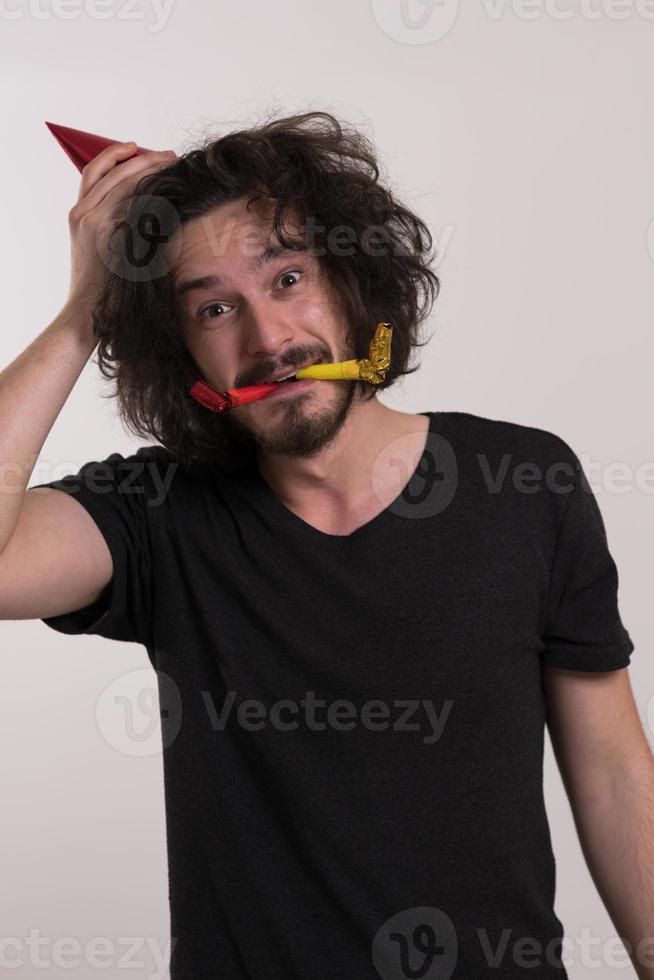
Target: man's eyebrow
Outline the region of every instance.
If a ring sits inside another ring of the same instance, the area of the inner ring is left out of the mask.
[[[192,291],[200,291],[209,289],[219,286],[226,286],[227,282],[225,278],[217,274],[209,274],[181,283],[176,290],[176,295],[178,299]],[[285,247],[278,243],[272,243],[254,258],[252,265],[253,271],[258,272],[269,262],[283,255],[307,251],[306,247],[300,247],[293,249]]]

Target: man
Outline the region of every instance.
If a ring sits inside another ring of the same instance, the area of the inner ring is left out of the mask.
[[[28,476],[49,430],[96,342],[102,373],[115,376],[122,414],[134,430],[159,440],[131,454],[86,463],[77,475],[1,496],[0,616],[39,619],[63,633],[91,633],[144,645],[158,677],[164,754],[173,980],[362,980],[375,977],[567,977],[561,958],[562,924],[554,913],[555,869],[542,791],[543,728],[547,721],[590,870],[640,977],[654,977],[643,948],[654,922],[653,761],[633,700],[627,672],[633,643],[618,614],[616,569],[596,502],[574,450],[547,430],[455,411],[402,412],[386,408],[366,382],[286,382],[264,399],[216,416],[188,396],[199,376],[219,390],[283,377],[309,363],[364,356],[377,321],[393,324],[391,367],[379,391],[404,374],[439,283],[429,264],[430,237],[423,223],[379,184],[371,145],[327,114],[309,113],[217,139],[173,162],[115,143],[86,167],[71,219],[74,279],[61,316],[0,376],[3,454]],[[154,209],[161,247],[144,273],[132,248],[140,199]],[[126,202],[125,249],[95,249]]]

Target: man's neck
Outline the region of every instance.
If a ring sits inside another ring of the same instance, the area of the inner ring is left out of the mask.
[[[348,533],[345,528],[362,524],[382,510],[400,494],[415,468],[426,442],[429,420],[427,416],[401,412],[388,408],[374,398],[353,407],[335,439],[321,451],[310,458],[283,457],[257,452],[260,473],[281,502],[291,510],[315,526],[338,529],[328,533]]]

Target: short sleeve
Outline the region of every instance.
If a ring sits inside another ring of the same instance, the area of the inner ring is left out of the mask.
[[[113,577],[94,602],[80,609],[41,619],[48,627],[66,634],[97,634],[106,638],[152,646],[152,569],[153,565],[152,522],[148,508],[146,476],[150,447],[143,447],[129,457],[115,452],[103,460],[86,462],[78,472],[48,483],[37,484],[33,487],[48,487],[61,490],[75,497],[93,519],[104,537],[113,559]]]
[[[547,665],[575,670],[597,671],[618,669],[628,665],[635,646],[621,620],[618,605],[618,572],[608,547],[606,531],[597,500],[577,456],[574,455],[574,487],[568,492],[555,548],[551,573],[546,626],[544,636],[545,648],[541,655],[542,662]]]

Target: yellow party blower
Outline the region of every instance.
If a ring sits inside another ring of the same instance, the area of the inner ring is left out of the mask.
[[[392,334],[392,327],[389,323],[379,322],[369,348],[369,357],[365,359],[355,359],[338,362],[312,365],[297,371],[294,377],[299,380],[307,378],[322,380],[364,380],[370,383],[377,384],[384,380],[386,371],[390,365],[390,350]]]

